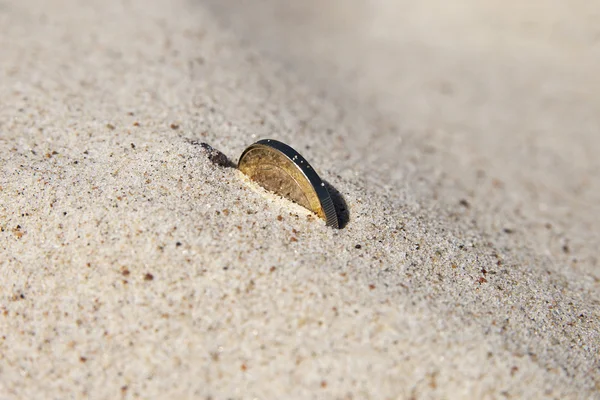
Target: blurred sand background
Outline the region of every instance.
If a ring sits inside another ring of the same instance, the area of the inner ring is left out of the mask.
[[[600,6],[590,1],[440,1],[350,0],[288,2],[280,0],[142,1],[0,0],[0,399],[15,398],[388,399],[600,398],[600,268],[598,259],[600,211]],[[344,230],[332,230],[297,207],[249,185],[235,169],[215,165],[199,142],[208,143],[235,161],[248,144],[268,136],[295,146],[344,197],[350,217]]]

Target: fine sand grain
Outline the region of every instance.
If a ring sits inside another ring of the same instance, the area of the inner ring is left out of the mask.
[[[0,399],[128,398],[273,399],[406,399],[600,398],[600,157],[599,7],[590,1],[553,2],[405,0],[203,1],[0,0]],[[337,192],[349,211],[344,229],[333,230],[304,210],[251,184],[232,165],[247,145],[266,136],[286,142],[302,153]]]

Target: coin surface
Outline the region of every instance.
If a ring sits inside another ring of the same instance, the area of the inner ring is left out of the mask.
[[[326,221],[327,226],[339,228],[339,222],[331,196],[324,183],[309,163],[296,151],[288,145],[273,139],[263,139],[249,146],[242,154],[238,163],[238,167],[244,174],[264,188],[272,192],[290,200],[310,210]]]

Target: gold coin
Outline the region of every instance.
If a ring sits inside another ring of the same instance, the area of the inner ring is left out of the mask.
[[[296,151],[288,145],[273,139],[265,139],[250,145],[242,154],[238,163],[238,168],[251,179],[266,189],[292,201],[310,210],[326,221],[327,226],[339,228],[338,218],[330,195],[325,184],[306,160]]]

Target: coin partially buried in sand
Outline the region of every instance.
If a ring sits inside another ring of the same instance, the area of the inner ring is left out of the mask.
[[[288,145],[273,139],[263,139],[249,146],[242,154],[238,163],[238,167],[244,174],[264,188],[296,203],[313,212],[326,221],[326,225],[339,228],[338,217],[335,210],[332,199],[324,183],[307,161],[296,151]]]

